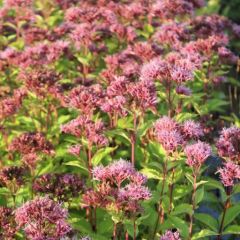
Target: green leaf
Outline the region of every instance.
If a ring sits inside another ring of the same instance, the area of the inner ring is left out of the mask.
[[[223,186],[222,183],[221,183],[218,181],[213,179],[207,178],[207,184],[206,182],[205,186],[221,190],[223,193],[225,191]]]
[[[193,185],[194,180],[191,174],[187,173],[185,173],[186,178],[187,178],[192,185]]]
[[[132,238],[134,235],[134,226],[133,221],[129,220],[125,220],[124,223],[125,228],[126,226],[127,231]],[[135,233],[137,237],[139,231],[138,226],[136,223]]]
[[[194,218],[201,222],[202,223],[210,228],[212,229],[210,230],[217,231],[218,229],[218,221],[216,219],[209,215],[204,213],[196,213],[195,215],[194,213]]]
[[[203,180],[199,182],[196,184],[196,187],[198,187],[207,183],[209,181],[203,181]]]
[[[163,178],[160,176],[160,172],[154,169],[146,168],[142,169],[141,172],[149,178],[152,179],[156,179],[160,180]]]
[[[187,222],[175,216],[169,216],[169,219],[168,219],[170,222],[172,226],[173,227],[174,227],[178,229],[179,229],[180,233],[183,237],[185,239],[187,239],[188,235],[188,224],[186,223]]]
[[[226,214],[224,220],[223,228],[224,226],[224,228],[234,221],[236,217],[240,214],[240,205],[236,205],[227,209]],[[219,222],[221,221],[222,217],[223,214],[221,214],[219,218]]]
[[[196,192],[196,196],[195,200],[196,204],[200,203],[203,199],[204,195],[204,187],[199,188]]]
[[[158,158],[164,158],[166,155],[166,153],[162,146],[162,145],[157,142],[152,142],[154,141],[150,142],[148,146],[149,148],[149,152],[150,152],[155,156]]]
[[[177,215],[185,213],[190,214],[192,214],[193,210],[192,212],[192,206],[189,204],[182,204],[178,205],[178,206],[174,208],[173,213],[172,211],[171,215]]]
[[[96,152],[92,158],[92,162],[93,166],[95,166],[99,164],[102,160],[102,159],[108,155],[116,149],[117,149],[117,145],[116,147],[108,147],[100,149]]]
[[[240,236],[240,226],[238,225],[232,225],[228,227],[227,227],[225,231],[224,230],[223,235],[231,234],[235,234]]]
[[[64,165],[78,167],[88,172],[88,169],[84,166],[78,161],[72,161],[64,163]]]
[[[202,238],[211,236],[215,236],[219,234],[215,232],[207,229],[204,229],[199,232],[193,235],[192,240],[194,240]]]

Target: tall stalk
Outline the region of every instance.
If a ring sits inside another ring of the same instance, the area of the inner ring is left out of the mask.
[[[133,236],[133,240],[136,240],[136,219],[134,219],[133,222],[134,232]]]
[[[133,121],[134,127],[133,132],[130,137],[131,143],[131,162],[134,167],[135,165],[135,146],[136,142],[137,128],[137,116],[135,112],[134,111],[133,117]]]
[[[193,186],[192,201],[192,213],[190,214],[190,218],[189,233],[189,239],[193,238],[192,237],[193,229],[194,213],[194,212],[196,208],[196,198],[197,182],[197,171],[194,171],[193,174]]]
[[[217,240],[221,240],[222,238],[222,234],[224,226],[224,222],[227,210],[229,207],[230,203],[231,189],[228,188],[227,191],[227,198],[224,205],[224,208],[222,217],[219,229],[218,234]]]
[[[166,181],[167,171],[167,159],[169,158],[166,158],[163,165],[163,173],[162,188],[160,194],[160,201],[159,199],[157,214],[158,214],[154,230],[153,235],[153,239],[154,239],[157,232],[158,227],[160,222],[160,218],[162,214],[162,199],[164,191]]]
[[[169,209],[168,212],[171,213],[173,200],[173,195],[174,185],[173,180],[174,182],[175,172],[175,167],[172,168],[171,177],[171,183],[169,185],[169,192],[170,190],[169,197],[170,201],[169,205]]]

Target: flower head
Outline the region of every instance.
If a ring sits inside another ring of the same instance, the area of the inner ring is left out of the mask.
[[[62,208],[59,204],[47,197],[42,198],[36,198],[33,200],[27,202],[17,209],[15,213],[15,218],[17,223],[19,227],[23,229],[27,237],[34,240],[41,239],[46,239],[46,237],[49,239],[59,239],[64,236],[71,231],[71,227],[69,225],[66,221],[68,215],[67,210]]]
[[[66,201],[73,197],[74,197],[78,196],[81,191],[82,193],[83,187],[83,183],[82,179],[78,176],[73,174],[46,174],[39,177],[34,181],[33,188],[35,192],[44,193],[50,195],[54,198],[55,196],[58,200],[62,201]]]
[[[16,233],[18,229],[17,230],[17,225],[15,221],[14,213],[12,208],[11,208],[0,206],[0,239],[14,239],[15,233]]]
[[[10,151],[15,151],[19,152],[24,155],[27,154],[32,153],[36,153],[41,152],[47,154],[53,154],[54,152],[52,144],[48,141],[45,138],[42,133],[37,133],[24,133],[18,137],[15,138],[10,145],[9,148]]]
[[[79,156],[81,149],[82,146],[79,144],[75,144],[77,145],[73,145],[68,148],[68,153],[69,153],[75,156]]]
[[[80,110],[85,114],[91,114],[96,108],[100,104],[101,100],[104,97],[102,87],[98,84],[87,87],[85,86],[80,86],[72,89],[66,98],[66,104],[70,107],[75,108]]]
[[[234,185],[236,181],[240,180],[240,166],[234,163],[229,161],[224,163],[224,167],[218,169],[217,173],[221,174],[220,175],[220,178],[224,186],[229,187],[227,186],[232,186]]]
[[[192,94],[192,90],[189,88],[183,85],[179,85],[178,87],[177,85],[176,92],[176,93],[180,95],[191,96]]]
[[[198,139],[204,135],[203,129],[202,128],[198,122],[195,122],[191,120],[188,120],[184,122],[181,126],[181,130],[183,135],[184,135],[185,139],[189,140],[190,139]]]
[[[198,142],[191,145],[186,146],[184,150],[187,157],[187,161],[186,161],[189,166],[199,168],[211,154],[211,148],[209,144],[199,141]]]
[[[218,150],[218,154],[222,157],[225,158],[229,158],[234,161],[234,160],[238,161],[239,160],[240,152],[240,129],[234,126],[229,128],[224,128],[221,132],[220,138],[218,140],[216,144]]]
[[[88,206],[96,206],[113,210],[117,212],[122,211],[126,214],[127,212],[131,213],[135,213],[141,211],[140,201],[146,200],[152,197],[148,188],[144,186],[147,180],[145,176],[140,173],[134,168],[130,162],[120,159],[119,161],[115,161],[106,167],[100,166],[93,168],[93,178],[98,181],[96,190],[91,189],[85,193],[83,197],[84,203]]]
[[[160,240],[181,240],[180,235],[181,234],[177,231],[174,232],[169,230],[165,232],[165,234],[160,237]]]
[[[165,116],[156,121],[156,122],[154,126],[154,130],[155,136],[157,140],[163,147],[166,151],[170,153],[175,151],[181,146],[184,144],[184,139],[180,131],[179,124],[172,119],[166,116]]]
[[[12,184],[16,184],[14,185],[19,186],[24,185],[25,181],[25,177],[28,172],[26,167],[11,166],[9,167],[4,167],[0,172],[0,186],[2,185],[7,187],[11,185]]]

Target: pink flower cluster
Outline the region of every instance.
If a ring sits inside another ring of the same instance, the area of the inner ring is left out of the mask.
[[[11,208],[0,206],[0,239],[14,239],[15,234],[17,231],[17,225],[15,221],[15,218],[14,213],[12,208]]]
[[[240,180],[240,166],[234,163],[229,161],[230,162],[225,162],[223,167],[218,169],[217,173],[219,173],[220,177],[221,180],[224,186],[228,187],[233,186],[236,182]]]
[[[104,208],[112,208],[113,211],[119,212],[123,211],[124,214],[131,213],[135,213],[141,210],[140,203],[141,201],[149,199],[151,196],[151,194],[147,187],[144,186],[147,180],[145,176],[135,170],[131,163],[121,159],[122,160],[116,161],[105,167],[101,166],[95,167],[93,170],[93,177],[97,182],[97,186],[96,190],[92,189],[88,190],[83,196],[83,201],[86,206],[96,206]]]
[[[240,156],[240,129],[234,126],[229,128],[224,128],[221,132],[220,138],[218,140],[216,144],[218,151],[218,153],[221,157],[230,159],[234,161],[238,161]]]
[[[10,152],[11,151],[15,151],[19,152],[24,155],[26,155],[32,153],[36,153],[41,152],[46,154],[50,154],[50,155],[54,153],[53,147],[51,143],[45,139],[45,138],[42,133],[36,132],[37,133],[34,132],[30,133],[24,133],[19,136],[15,138],[14,138],[9,147]]]
[[[10,186],[14,185],[15,188],[19,187],[23,185],[24,185],[28,173],[28,169],[24,167],[20,166],[21,167],[15,166],[8,166],[10,167],[5,167],[1,169],[0,174],[0,186],[10,187]]]
[[[173,232],[169,230],[164,234],[164,235],[160,237],[160,240],[181,240],[180,235],[181,234],[177,231]]]
[[[197,169],[201,167],[201,166],[211,154],[212,154],[210,145],[206,143],[199,141],[198,142],[190,145],[186,146],[184,150],[187,157],[187,161],[186,162],[188,165]]]
[[[37,162],[39,159],[40,154],[43,153],[47,155],[54,155],[55,151],[54,153],[53,145],[47,140],[46,139],[42,133],[36,132],[27,132],[29,133],[24,133],[19,136],[14,138],[8,148],[10,152],[18,152],[20,153],[22,158],[22,162],[31,169],[35,169]]]
[[[46,174],[39,177],[34,181],[33,185],[33,189],[35,192],[42,193],[52,196],[54,199],[55,197],[60,201],[69,201],[71,198],[79,196],[79,195],[83,190],[84,185],[82,180],[78,175],[70,174]]]
[[[162,19],[172,19],[177,15],[188,15],[188,14],[192,15],[194,11],[194,7],[193,3],[190,2],[192,1],[180,0],[157,0],[155,4],[153,4],[152,9],[152,14],[157,17],[159,17]],[[166,10],[167,8],[167,12]]]
[[[24,231],[29,239],[36,240],[43,239],[56,240],[67,235],[71,231],[71,227],[66,221],[68,215],[67,210],[62,208],[62,206],[47,197],[42,198],[36,198],[33,200],[27,202],[15,211],[15,218],[17,223],[19,227],[24,229]]]
[[[102,121],[100,120],[95,122],[89,119],[89,117],[83,116],[79,116],[79,117],[70,121],[69,123],[62,125],[61,130],[62,132],[67,133],[73,135],[77,137],[84,137],[88,141],[90,145],[94,144],[102,146],[104,146],[108,144],[108,140],[107,139],[103,134],[104,129],[104,125]]]
[[[13,92],[13,96],[4,98],[5,99],[0,100],[0,119],[3,119],[15,114],[20,108],[22,104],[23,100],[26,96],[27,94],[25,89],[19,88],[21,89],[18,89]]]
[[[53,91],[57,85],[56,85],[59,80],[59,75],[55,72],[52,70],[47,69],[42,68],[44,69],[35,69],[28,71],[30,70],[22,70],[19,75],[18,78],[24,82],[27,89],[34,92],[38,95],[41,96],[45,96]]]
[[[191,120],[185,121],[184,123],[180,124],[168,117],[165,116],[156,121],[156,122],[154,126],[154,130],[155,136],[158,142],[161,143],[165,150],[169,153],[176,151],[181,147],[182,147],[191,139],[196,140],[203,136],[203,132],[202,128],[199,123],[195,122]]]

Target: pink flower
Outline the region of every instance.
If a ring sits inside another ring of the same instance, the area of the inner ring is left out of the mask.
[[[154,35],[154,38],[158,43],[163,44],[172,48],[173,48],[177,49],[181,47],[184,41],[188,40],[189,37],[186,24],[174,22],[169,22],[171,23],[164,24],[160,27]]]
[[[160,237],[160,240],[181,240],[180,235],[181,234],[177,231],[173,232],[169,230],[167,231],[166,232],[166,233]]]
[[[185,143],[182,135],[180,131],[179,125],[172,119],[166,116],[165,116],[156,121],[156,122],[154,126],[154,133],[157,140],[163,147],[166,151],[170,153],[175,151]]]
[[[170,131],[179,129],[178,128],[178,124],[172,119],[166,116],[161,117],[163,118],[158,119],[154,125],[156,133],[160,131],[165,130]]]
[[[27,154],[32,153],[36,153],[41,152],[47,154],[53,154],[54,152],[52,144],[46,140],[43,134],[36,132],[38,133],[24,133],[18,137],[15,138],[11,143],[9,147],[10,152],[11,151],[15,151],[19,152],[24,155]]]
[[[30,7],[32,5],[33,1],[31,0],[5,0],[5,6],[8,7]]]
[[[151,194],[148,188],[146,187],[134,184],[129,184],[127,185],[119,191],[119,196],[117,197],[123,201],[127,201],[132,200],[137,201],[142,200],[146,200],[150,199],[151,195]]]
[[[0,206],[0,229],[1,229],[0,233],[0,237],[3,239],[13,239],[15,238],[15,234],[17,231],[18,230],[16,224],[14,214],[14,210],[11,208],[6,207],[2,206]]]
[[[101,146],[107,145],[108,144],[108,140],[107,139],[103,134],[104,129],[104,125],[102,121],[100,120],[95,122],[89,119],[90,118],[85,116],[81,116],[77,118],[72,120],[68,123],[65,124],[61,126],[61,131],[75,136],[78,137],[85,137],[91,145],[94,144]]]
[[[54,199],[55,197],[60,201],[69,201],[71,198],[79,196],[79,195],[83,190],[84,185],[82,180],[78,175],[72,174],[66,174],[62,173],[60,174],[56,173],[53,173],[49,174],[45,174],[35,179],[33,185],[33,189],[35,192],[47,194],[53,197]]]
[[[236,164],[232,162],[225,162],[224,165],[224,167],[218,169],[217,174],[218,172],[220,174],[220,178],[224,186],[229,187],[234,185],[236,181],[240,179],[240,169],[239,165]]]
[[[238,56],[235,55],[235,54],[225,47],[220,47],[219,49],[218,47],[218,52],[219,56],[222,61],[222,62],[226,63],[224,62],[231,64],[236,64],[238,60]]]
[[[96,190],[91,189],[83,195],[83,200],[86,206],[96,206],[104,208],[109,208],[117,212],[121,211],[128,215],[132,213],[140,212],[141,210],[140,202],[148,199],[152,196],[148,188],[144,186],[147,180],[145,176],[137,171],[130,162],[120,159],[119,161],[115,161],[106,167],[100,166],[93,168],[93,179],[97,180],[96,186]]]
[[[236,181],[240,179],[240,166],[231,162],[225,162],[224,165],[224,167],[218,169],[217,173],[221,174],[220,175],[220,178],[224,186],[229,187],[227,186],[232,186],[234,185]]]
[[[36,152],[32,152],[34,153],[24,154],[22,158],[23,163],[29,167],[31,169],[35,169],[37,163],[39,159],[38,154],[37,156]]]
[[[3,119],[11,116],[12,115],[13,115],[19,110],[22,105],[23,99],[25,98],[27,94],[25,90],[20,88],[15,90],[12,96],[11,97],[7,97],[1,100],[0,101],[0,119]]]
[[[92,114],[95,109],[97,108],[101,101],[103,97],[104,97],[103,92],[101,85],[98,84],[87,87],[85,86],[79,86],[75,88],[73,88],[67,96],[65,101],[66,101],[67,106],[81,110],[84,114],[88,114],[88,115]]]
[[[27,89],[28,89],[35,92],[38,96],[44,96],[49,93],[49,90],[55,86],[59,79],[59,76],[55,71],[43,68],[41,69],[37,69],[29,70],[23,69],[18,76],[18,79],[23,80]]]
[[[93,38],[93,28],[91,24],[89,23],[82,23],[78,25],[77,25],[73,31],[71,32],[70,37],[71,39],[74,43],[77,48],[79,48],[83,45],[84,46],[88,46],[91,42]]]
[[[143,112],[147,111],[149,109],[155,110],[157,102],[157,98],[155,86],[153,82],[149,81],[142,81],[144,80],[140,81],[130,85],[128,91],[128,92],[133,99],[135,106],[139,107]]]
[[[128,80],[123,76],[115,76],[110,83],[107,88],[107,95],[111,97],[116,96],[122,96],[126,94],[128,84],[129,84]]]
[[[167,78],[168,70],[168,66],[166,62],[160,58],[155,58],[150,61],[150,62],[143,65],[140,72],[140,79],[144,80],[145,81],[149,81],[157,79],[162,79]]]
[[[192,90],[189,88],[183,85],[179,85],[178,87],[177,85],[176,92],[176,93],[180,95],[191,96],[192,94]]]
[[[199,141],[198,142],[191,145],[186,146],[184,150],[185,153],[187,157],[187,161],[186,162],[189,166],[199,168],[211,154],[212,154],[210,145],[206,143]]]
[[[122,96],[117,96],[115,97],[109,98],[107,97],[104,99],[100,105],[101,110],[104,112],[113,114],[116,113],[121,116],[125,116],[127,115],[127,111],[125,107],[126,102],[126,98]]]
[[[158,16],[164,19],[173,19],[178,15],[192,15],[194,10],[193,5],[190,1],[182,0],[157,0],[152,6],[152,13],[154,16]]]
[[[66,221],[67,215],[68,215],[67,210],[63,209],[60,205],[47,197],[42,198],[36,198],[33,200],[29,201],[16,210],[15,214],[15,218],[18,226],[24,229],[24,231],[28,238],[35,240],[40,239],[45,239],[46,237],[50,239],[58,239],[64,236],[71,231],[71,227],[69,225]]]
[[[175,130],[171,131],[166,130],[162,130],[162,131],[157,132],[156,137],[157,141],[162,144],[163,148],[168,152],[171,152],[178,151],[176,150],[184,144],[184,140],[182,136],[179,132]]]
[[[229,158],[232,160],[239,160],[240,152],[239,143],[240,145],[240,128],[238,128],[234,126],[233,126],[229,128],[224,128],[221,132],[220,138],[218,140],[216,144],[218,150],[218,154],[222,157],[225,158]]]
[[[198,122],[195,122],[191,120],[188,120],[184,122],[181,126],[181,130],[183,135],[184,135],[185,139],[189,140],[192,139],[198,139],[204,135],[203,129],[202,128]]]
[[[79,156],[81,149],[82,146],[79,144],[75,145],[73,145],[68,148],[68,152],[73,155],[75,156]]]

